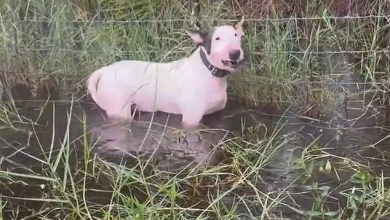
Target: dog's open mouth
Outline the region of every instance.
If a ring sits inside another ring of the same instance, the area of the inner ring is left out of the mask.
[[[237,68],[239,66],[239,62],[235,61],[227,60],[221,60],[222,64],[226,66],[227,67],[233,68]]]

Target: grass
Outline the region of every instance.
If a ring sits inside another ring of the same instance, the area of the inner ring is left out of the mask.
[[[37,155],[28,154],[29,162],[38,166],[30,167],[26,164],[20,165],[8,158],[4,159],[2,165],[7,168],[1,171],[1,175],[3,186],[3,197],[7,203],[2,218],[7,219],[25,214],[20,210],[9,210],[12,201],[22,200],[26,203],[30,202],[39,203],[40,210],[29,214],[41,218],[76,219],[157,219],[185,219],[197,216],[198,219],[214,216],[223,219],[233,219],[238,216],[235,212],[236,204],[226,208],[222,199],[229,197],[240,199],[247,207],[257,203],[264,204],[264,208],[270,209],[279,204],[281,195],[272,196],[265,194],[257,188],[256,177],[259,170],[246,168],[252,166],[259,169],[268,163],[270,158],[279,148],[286,144],[288,139],[281,141],[276,141],[274,145],[270,145],[272,138],[251,143],[244,138],[239,140],[227,140],[226,151],[232,153],[238,153],[229,164],[222,164],[217,167],[207,167],[199,169],[188,169],[178,172],[168,172],[151,166],[147,162],[137,159],[132,165],[116,164],[101,160],[89,151],[91,145],[86,128],[86,117],[81,117],[79,122],[84,131],[77,140],[70,139],[70,135],[65,135],[59,143],[52,142],[49,146],[38,145],[45,154]],[[61,111],[67,111],[69,119],[65,129],[65,133],[70,133],[72,109],[76,109],[71,105]],[[30,193],[20,194],[12,189],[22,188],[37,192],[38,196]],[[256,195],[255,199],[246,197],[241,191],[246,186],[246,192],[252,191]],[[19,121],[20,117],[14,117],[10,126],[20,123],[29,124],[25,121]],[[32,139],[41,139],[39,133],[34,131]],[[42,125],[42,120],[38,118],[33,124]],[[73,152],[75,142],[79,142],[76,147],[79,154]],[[241,146],[252,146],[250,152]],[[51,113],[49,108],[43,115]],[[268,217],[269,213],[263,213],[264,217]],[[74,161],[77,156],[78,164]],[[22,170],[14,171],[17,167]]]
[[[95,144],[86,126],[88,114],[80,112],[74,94],[84,90],[83,81],[94,69],[121,59],[138,59],[154,61],[170,61],[188,55],[194,47],[184,31],[193,27],[194,16],[190,10],[194,5],[174,0],[167,1],[143,0],[136,4],[131,1],[98,0],[84,1],[15,1],[7,0],[0,3],[0,55],[2,82],[13,88],[12,93],[2,87],[6,98],[0,105],[0,131],[3,144],[1,154],[0,186],[2,195],[0,219],[253,219],[382,219],[389,216],[389,190],[387,166],[387,153],[376,136],[367,144],[360,134],[353,134],[350,141],[339,140],[340,136],[327,138],[332,129],[316,128],[305,133],[296,127],[285,130],[289,126],[280,121],[274,126],[256,121],[254,126],[241,126],[242,132],[235,133],[217,146],[228,156],[216,166],[189,167],[178,171],[168,171],[156,165],[154,159],[128,156],[124,158],[115,155],[111,162],[89,149]],[[219,24],[231,23],[244,9],[247,19],[246,24],[245,49],[250,61],[241,72],[229,77],[229,96],[251,107],[296,105],[313,107],[316,102],[326,114],[339,105],[339,85],[344,83],[344,89],[355,90],[343,80],[348,74],[358,78],[361,83],[357,101],[362,101],[354,108],[364,108],[366,104],[381,110],[387,107],[388,61],[387,35],[389,24],[384,16],[389,4],[379,0],[371,3],[370,7],[360,4],[359,16],[344,18],[339,14],[341,9],[336,10],[322,1],[312,1],[302,4],[295,1],[291,6],[300,16],[287,17],[278,0],[271,4],[258,0],[244,7],[237,2],[215,2],[201,1],[200,21],[203,27],[210,27],[215,21]],[[47,100],[37,105],[35,100],[49,83],[67,91],[64,107]],[[313,131],[327,130],[324,137]],[[355,142],[359,149],[348,150]],[[25,104],[19,99],[34,99]],[[264,121],[268,118],[254,114]]]

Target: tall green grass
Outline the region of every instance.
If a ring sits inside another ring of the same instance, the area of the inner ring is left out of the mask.
[[[305,148],[295,165],[301,172],[300,181],[293,180],[287,184],[299,182],[307,187],[300,190],[312,195],[315,201],[310,212],[286,202],[294,196],[286,188],[278,192],[261,180],[266,166],[273,160],[277,152],[287,146],[288,138],[279,137],[277,132],[264,139],[256,137],[256,128],[247,128],[241,135],[221,146],[232,155],[229,162],[217,166],[191,170],[180,173],[170,173],[153,168],[149,170],[141,160],[134,167],[105,162],[88,152],[92,144],[87,137],[86,128],[80,139],[84,152],[78,167],[71,167],[73,140],[65,136],[56,152],[39,159],[36,155],[27,155],[43,165],[35,172],[31,167],[24,173],[8,170],[0,171],[1,182],[10,187],[18,184],[43,194],[30,198],[17,198],[19,202],[42,203],[42,209],[32,213],[42,218],[52,212],[55,219],[206,219],[210,216],[220,219],[237,219],[244,214],[237,214],[246,208],[249,218],[270,219],[284,216],[277,212],[281,206],[308,218],[343,219],[347,216],[357,219],[360,213],[367,219],[377,219],[388,214],[388,190],[385,183],[388,177],[380,175],[368,178],[370,172],[367,167],[352,160],[327,153],[318,147],[315,141]],[[171,61],[188,55],[194,46],[184,31],[193,28],[191,4],[175,0],[163,1],[152,0],[130,1],[99,0],[81,1],[28,0],[22,1],[6,0],[0,3],[0,60],[2,68],[7,70],[7,78],[12,82],[38,85],[42,78],[53,77],[59,81],[70,80],[76,85],[95,69],[120,59],[138,59],[154,61]],[[334,19],[330,10],[317,0],[307,3],[303,17],[284,17],[275,7],[268,12],[268,17],[253,19],[247,16],[244,44],[249,61],[242,71],[229,77],[231,96],[250,104],[273,103],[293,103],[299,100],[294,95],[294,86],[301,81],[315,85],[303,95],[325,97],[330,92],[313,82],[332,82],[333,77],[323,63],[326,54],[349,52],[354,71],[369,85],[364,88],[366,92],[381,93],[388,81],[387,42],[388,21],[381,16],[385,15],[385,2],[377,1],[370,11],[371,17]],[[236,16],[244,13],[227,2],[221,3],[202,1],[201,20],[202,27],[210,27],[216,20],[218,24],[232,23]],[[316,175],[320,174],[338,176],[338,170],[348,170],[347,180],[337,180],[346,186],[340,194],[348,203],[337,211],[328,211],[325,201],[333,195],[328,186],[318,186]],[[19,114],[14,101],[9,101],[0,108],[1,129],[9,128],[23,132],[31,139],[37,134],[20,126],[37,123]],[[226,200],[236,198],[228,207]],[[19,214],[16,209],[11,211],[15,217]],[[70,108],[67,129],[70,129]],[[11,195],[2,197],[11,201]],[[5,162],[12,163],[10,159],[4,158]]]
[[[191,13],[193,5],[176,1],[144,1],[135,2],[102,0],[65,2],[58,2],[52,1],[6,1],[2,3],[0,15],[0,40],[2,48],[0,55],[1,62],[7,66],[10,71],[29,72],[30,75],[52,75],[69,78],[82,79],[95,69],[120,59],[137,59],[155,61],[171,61],[188,55],[194,46],[184,31],[193,28],[194,17]],[[270,11],[271,16],[253,20],[249,18],[246,23],[245,49],[249,61],[242,71],[229,78],[232,95],[249,103],[266,102],[293,102],[292,91],[292,83],[301,80],[308,82],[315,76],[330,75],[320,66],[322,53],[327,52],[356,51],[351,53],[358,59],[357,69],[364,79],[380,83],[384,81],[383,75],[380,71],[379,61],[385,65],[386,55],[378,53],[387,47],[384,43],[385,38],[384,34],[388,27],[384,18],[344,19],[332,19],[332,14],[324,7],[315,14],[307,14],[312,18],[308,20],[293,17],[285,18],[275,9]],[[204,28],[210,27],[215,21],[219,24],[231,24],[236,17],[245,13],[227,3],[216,3],[204,2],[199,19]],[[379,3],[372,11],[373,15],[378,16],[385,14]],[[312,2],[311,8],[320,3]]]

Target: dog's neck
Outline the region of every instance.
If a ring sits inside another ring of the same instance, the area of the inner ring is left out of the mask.
[[[211,73],[214,76],[219,78],[223,78],[229,75],[231,72],[227,70],[225,70],[218,68],[211,64],[209,60],[208,59],[206,54],[202,48],[199,48],[199,51],[201,59],[203,63],[206,67]]]

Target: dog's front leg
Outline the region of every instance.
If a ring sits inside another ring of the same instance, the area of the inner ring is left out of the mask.
[[[197,92],[200,90],[195,88],[188,88],[188,90],[183,92],[184,93],[180,94],[179,99],[177,104],[179,108],[182,115],[181,128],[186,131],[192,133],[196,131],[200,126],[200,123],[202,119],[205,112],[205,103],[203,98],[204,94],[201,93],[203,92]]]
[[[200,142],[200,136],[197,131],[200,127],[200,123],[203,117],[204,112],[200,105],[195,107],[182,108],[182,118],[181,127],[187,134],[185,140],[188,143],[196,143]]]
[[[196,110],[194,111],[188,112],[182,115],[182,119],[181,126],[184,131],[191,133],[196,132],[200,127],[200,121],[202,120],[203,114],[204,113],[197,112]]]

